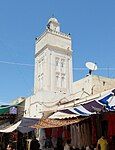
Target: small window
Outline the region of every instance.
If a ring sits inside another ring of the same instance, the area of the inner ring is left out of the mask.
[[[61,87],[64,88],[66,87],[65,82],[65,75],[62,75],[61,80]]]
[[[59,59],[56,59],[56,66],[59,66]]]
[[[64,63],[62,61],[61,63],[61,67],[63,68],[64,67]]]
[[[64,65],[64,59],[62,59],[61,62],[61,66],[63,69]]]
[[[56,87],[59,87],[59,75],[56,75]]]

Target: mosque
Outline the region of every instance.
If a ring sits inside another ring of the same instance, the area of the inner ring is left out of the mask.
[[[99,138],[102,132],[110,138],[115,136],[115,130],[113,122],[115,119],[114,111],[115,113],[115,79],[108,78],[97,75],[92,74],[90,69],[89,73],[83,78],[77,81],[73,82],[72,61],[72,40],[70,34],[66,34],[60,31],[60,24],[57,19],[53,17],[49,19],[45,30],[41,36],[35,38],[35,61],[34,84],[34,91],[32,95],[26,98],[25,97],[21,97],[15,100],[11,106],[3,107],[1,109],[1,116],[0,135],[3,142],[8,141],[3,138],[5,134],[14,135],[12,140],[15,144],[17,148],[21,147],[24,139],[26,139],[27,144],[29,149],[31,138],[28,133],[34,130],[31,134],[36,134],[37,138],[39,136],[40,145],[44,150],[45,143],[49,138],[46,133],[51,130],[50,136],[53,143],[53,147],[59,149],[60,146],[57,141],[61,138],[62,142],[67,138],[64,133],[68,133],[69,132],[68,136],[69,140],[71,137],[71,145],[75,148],[80,148],[88,146],[86,145],[96,144],[98,136]],[[61,133],[58,138],[57,133]],[[52,133],[56,133],[56,138],[54,134]],[[28,135],[26,138],[24,135]]]
[[[25,111],[24,116],[27,117],[34,117],[41,118],[46,113],[47,114],[52,111],[55,112],[60,106],[65,107],[65,104],[74,100],[78,103],[82,101],[83,98],[86,102],[86,98],[90,96],[94,96],[95,94],[99,94],[103,92],[111,89],[115,87],[115,79],[112,79],[96,75],[90,74],[83,78],[83,79],[73,82],[72,61],[72,39],[70,35],[65,33],[61,32],[60,25],[59,21],[55,18],[53,17],[48,20],[45,31],[38,37],[36,37],[35,46],[35,62],[34,83],[34,92],[31,96],[26,98],[25,103]]]

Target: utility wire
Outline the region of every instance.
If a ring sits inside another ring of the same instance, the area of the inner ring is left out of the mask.
[[[22,63],[12,62],[4,61],[0,61],[0,63],[8,64],[15,65],[26,66],[33,67],[35,65]]]
[[[0,61],[0,63],[12,65],[26,66],[29,67],[34,67],[34,65],[25,63],[12,62],[6,61]],[[113,67],[109,67],[111,68],[107,67],[101,67],[96,70],[113,70],[114,72],[115,68]],[[87,70],[87,68],[81,67],[77,67],[73,68],[73,70]],[[50,64],[53,65],[55,64]]]

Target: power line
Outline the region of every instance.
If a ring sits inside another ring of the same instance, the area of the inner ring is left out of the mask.
[[[0,61],[0,63],[2,63],[12,65],[16,65],[23,66],[34,67],[34,65],[32,64],[22,63],[14,62],[4,61]],[[113,70],[114,72],[115,68],[115,67],[109,67],[111,68],[107,67],[101,67],[96,70]],[[77,67],[73,68],[73,70],[89,70],[87,68],[83,67]],[[53,65],[55,64],[50,64]]]
[[[101,67],[96,70],[113,70],[114,72],[115,68],[114,67],[110,68],[112,67],[108,68],[110,67]],[[87,70],[89,69],[82,67],[84,68],[80,67],[82,68],[78,67],[77,68],[73,68],[73,70]]]
[[[15,65],[26,66],[30,67],[34,67],[34,65],[30,64],[21,63],[13,62],[4,61],[0,61],[0,63],[8,64]]]

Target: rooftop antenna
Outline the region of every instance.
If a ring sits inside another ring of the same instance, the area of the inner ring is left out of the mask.
[[[90,75],[93,73],[91,72],[97,70],[97,65],[95,63],[91,62],[86,62],[85,66],[86,64],[86,66],[89,70],[89,75]]]

